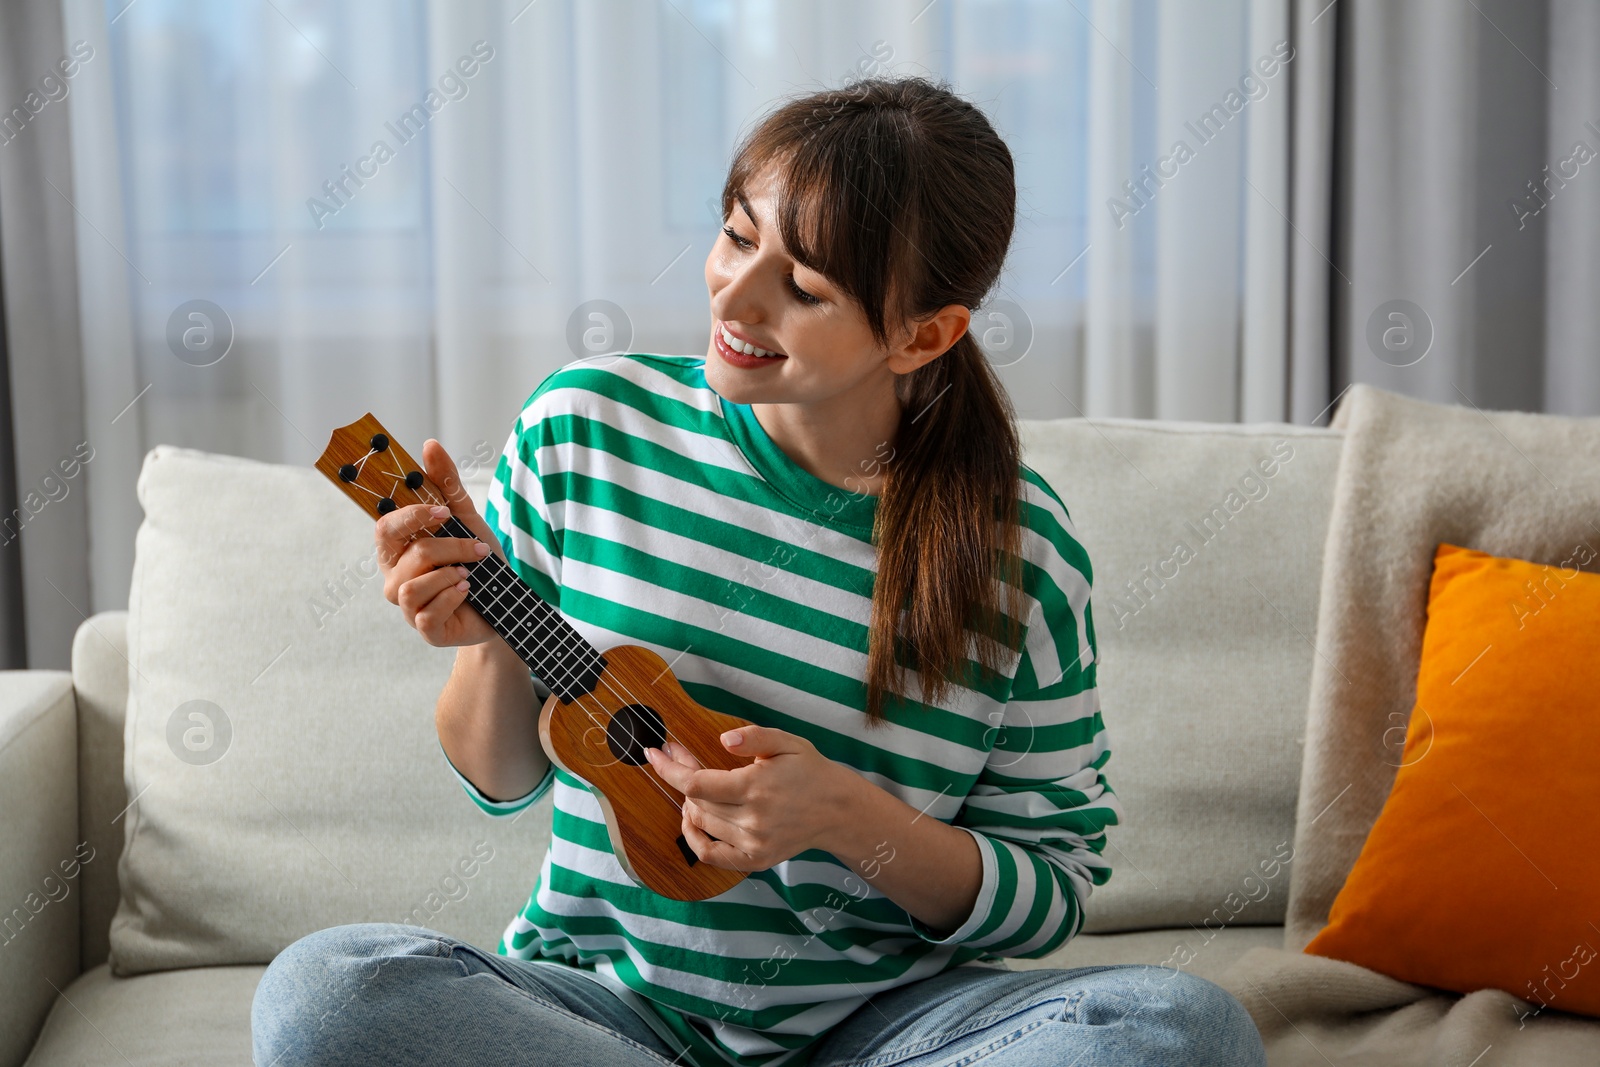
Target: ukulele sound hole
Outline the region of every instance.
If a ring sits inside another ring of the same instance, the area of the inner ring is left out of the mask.
[[[645,749],[651,747],[661,748],[667,738],[663,720],[654,709],[646,705],[636,703],[627,705],[614,712],[606,728],[607,745],[614,757],[623,762],[637,766],[647,764]]]

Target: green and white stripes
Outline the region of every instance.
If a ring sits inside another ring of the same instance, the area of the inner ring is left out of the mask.
[[[886,702],[887,726],[868,730],[864,713],[867,628],[875,560],[870,524],[877,500],[823,483],[779,451],[748,407],[726,403],[705,384],[702,357],[637,354],[578,361],[548,376],[528,399],[498,463],[484,515],[517,572],[597,648],[639,643],[664,656],[691,697],[707,707],[807,737],[823,752],[928,815],[966,829],[979,844],[984,878],[973,912],[960,927],[942,939],[830,855],[814,849],[752,876],[710,901],[675,902],[634,884],[612,854],[598,799],[579,779],[555,768],[526,798],[491,802],[457,771],[462,788],[491,817],[511,816],[554,789],[553,839],[531,896],[500,940],[503,955],[568,961],[619,994],[692,1063],[778,1066],[793,1059],[873,994],[967,963],[1044,957],[1080,930],[1091,889],[1110,878],[1103,831],[1124,813],[1103,772],[1110,751],[1097,700],[1090,564],[1058,495],[1028,467],[1021,481],[1028,630],[1009,677],[954,687],[943,705],[922,705],[915,671],[907,673],[908,697]]]

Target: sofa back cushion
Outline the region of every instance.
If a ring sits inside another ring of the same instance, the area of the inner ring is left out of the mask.
[[[439,749],[432,714],[455,652],[426,645],[383,596],[369,520],[314,468],[269,464],[164,445],[148,453],[136,487],[143,507],[128,612],[129,693],[124,769],[129,800],[118,904],[109,935],[113,971],[120,976],[186,966],[266,962],[297,937],[327,926],[360,921],[414,922],[492,948],[534,885],[551,830],[548,796],[512,820],[483,815],[462,792]],[[1282,876],[1265,874],[1292,835],[1320,558],[1340,435],[1290,427],[1063,420],[1023,423],[1026,458],[1063,496],[1092,561],[1102,703],[1113,754],[1106,773],[1130,813],[1127,825],[1112,828],[1107,849],[1115,873],[1088,907],[1087,931],[1282,922]],[[482,507],[486,472],[468,487]]]
[[[1083,929],[1097,933],[1153,927],[1197,928],[1188,946],[1198,954],[1221,926],[1282,923],[1285,910],[1323,547],[1342,435],[1335,431],[1285,426],[1072,419],[1022,423],[1026,459],[1062,496],[1094,569],[1092,604],[1099,657],[1097,679],[1111,753],[1105,774],[1127,810],[1126,825],[1109,828],[1105,853],[1114,867],[1110,882],[1094,890]]]
[[[432,710],[454,661],[454,650],[427,645],[383,595],[370,520],[314,468],[263,463],[163,445],[147,454],[136,488],[146,515],[137,533],[128,622],[130,677],[124,763],[129,798],[118,907],[110,928],[110,960],[117,975],[199,965],[265,963],[290,942],[321,927],[356,921],[411,922],[491,947],[527,897],[549,839],[548,799],[515,820],[495,820],[474,807],[451,773],[437,741]]]

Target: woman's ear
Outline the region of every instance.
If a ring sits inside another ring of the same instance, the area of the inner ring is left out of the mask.
[[[908,340],[890,351],[887,362],[892,372],[906,375],[947,352],[968,329],[972,311],[961,304],[950,304],[925,318],[912,323],[912,331]]]

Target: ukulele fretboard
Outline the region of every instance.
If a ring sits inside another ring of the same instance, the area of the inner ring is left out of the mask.
[[[593,691],[606,664],[604,656],[563,618],[558,610],[538,596],[519,578],[506,561],[492,552],[482,560],[464,564],[468,572],[468,601],[550,690],[568,703]],[[441,526],[435,535],[475,539],[475,535],[453,515]]]

